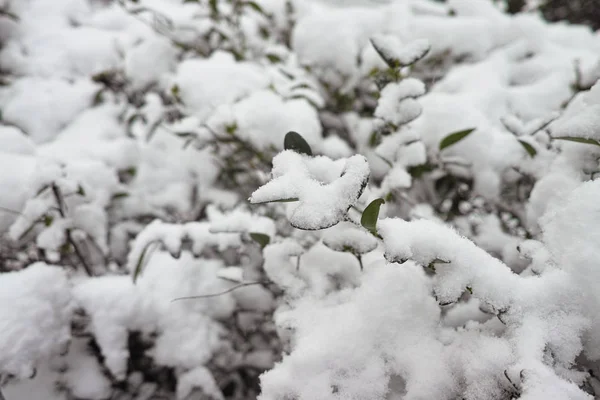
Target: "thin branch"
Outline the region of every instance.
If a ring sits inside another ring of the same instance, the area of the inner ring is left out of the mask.
[[[12,214],[22,216],[24,215],[21,212],[17,211],[4,207],[0,206],[0,211],[3,211]],[[1,400],[1,397],[0,399]]]
[[[190,296],[175,298],[171,302],[182,300],[199,299],[204,298],[208,298],[220,296],[226,294],[243,287],[255,285],[265,285],[273,282],[266,280],[268,281],[263,281],[245,282],[218,293],[203,295]]]
[[[91,268],[88,264],[81,250],[74,239],[72,233],[71,229],[66,229],[66,236],[67,240],[74,250],[77,257],[81,263],[85,270],[88,276],[94,276],[93,272]],[[62,218],[66,218],[65,206],[62,195],[58,187],[55,183],[52,183],[51,188],[57,203],[59,213]]]

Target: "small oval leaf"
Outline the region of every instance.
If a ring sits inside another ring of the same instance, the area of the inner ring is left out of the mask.
[[[284,139],[284,150],[292,150],[298,153],[307,155],[312,156],[312,151],[309,145],[306,141],[301,135],[293,131],[289,131],[286,135]]]
[[[260,245],[262,247],[260,248],[265,248],[270,242],[270,238],[268,235],[260,233],[254,232],[250,232],[252,233],[249,233],[250,238]]]
[[[533,146],[527,142],[519,139],[518,141],[532,158],[537,154],[537,152]]]
[[[590,139],[577,137],[572,137],[565,136],[561,137],[553,137],[553,139],[560,140],[570,141],[580,143],[586,144],[590,144],[600,146],[600,141],[594,139]]]
[[[379,198],[372,201],[364,210],[361,219],[361,225],[372,233],[377,236],[376,226],[380,210],[381,205],[385,203],[385,199]]]
[[[449,147],[464,139],[477,128],[471,128],[469,129],[463,130],[456,132],[450,134],[445,137],[442,140],[439,145],[439,150],[441,151],[448,147]]]

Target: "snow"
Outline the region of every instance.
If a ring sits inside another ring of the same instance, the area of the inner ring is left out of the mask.
[[[0,90],[0,301],[0,375],[13,380],[2,387],[7,399],[54,398],[107,399],[127,385],[139,399],[167,390],[131,368],[130,339],[134,331],[152,343],[145,353],[153,366],[171,368],[176,380],[167,397],[225,399],[223,375],[244,376],[240,391],[259,385],[261,400],[402,399],[589,399],[598,395],[600,344],[598,249],[600,149],[600,36],[586,27],[544,22],[535,10],[511,16],[494,0],[404,1],[262,0],[238,3],[240,9],[219,1],[217,19],[206,1],[142,0],[135,3],[32,0],[0,3],[1,8],[19,17],[0,15],[2,79]],[[377,198],[385,198],[374,231],[361,226],[362,209]],[[285,133],[295,130],[310,144],[313,156],[283,149]],[[468,136],[442,149],[440,144],[449,134],[473,128]],[[84,337],[74,336],[79,318],[86,320]],[[267,235],[270,243],[256,243],[254,234]]]
[[[374,115],[396,125],[403,125],[417,118],[421,114],[422,109],[418,102],[413,99],[425,94],[425,85],[419,80],[413,78],[409,78],[396,84],[389,84],[382,90],[381,95]]]
[[[248,140],[260,149],[266,149],[270,146],[281,149],[285,133],[289,131],[300,131],[310,145],[317,146],[321,137],[321,128],[316,111],[305,99],[285,100],[271,91],[256,91],[243,100],[235,104],[232,111],[233,117],[242,138]]]
[[[341,222],[335,226],[324,231],[322,238],[325,245],[335,251],[349,251],[346,249],[351,249],[352,252],[356,254],[362,254],[367,253],[373,250],[377,247],[377,241],[373,236],[364,229],[349,222]]]
[[[2,336],[0,340],[0,369],[3,374],[10,374],[22,379],[34,377],[37,363],[47,360],[51,355],[59,353],[70,340],[70,322],[72,307],[69,285],[66,273],[59,267],[49,266],[42,263],[36,263],[23,271],[2,274],[0,281],[2,302],[11,307],[3,307],[0,311],[0,319],[2,323]],[[31,329],[34,325],[38,329]]]
[[[110,380],[105,376],[99,363],[87,350],[87,344],[85,339],[78,339],[73,341],[67,360],[68,371],[66,375],[66,379],[73,395],[79,398],[84,398],[92,400],[101,400],[111,397],[112,388]]]
[[[397,36],[390,35],[375,35],[370,39],[373,45],[386,61],[389,60],[394,64],[401,66],[409,66],[425,56],[431,47],[428,41],[423,39],[414,41],[405,45],[404,46]]]
[[[99,87],[87,80],[77,80],[71,83],[58,79],[45,79],[37,77],[26,77],[19,80],[8,88],[3,88],[0,92],[0,103],[3,113],[3,119],[19,127],[25,132],[38,144],[53,139],[64,125],[68,123],[91,104],[93,97]],[[60,103],[55,103],[56,99],[60,99]],[[30,117],[35,114],[35,118]]]
[[[592,181],[583,184],[569,194],[562,202],[562,206],[552,207],[541,220],[544,240],[557,263],[565,270],[569,272],[578,283],[578,287],[583,291],[586,300],[584,308],[586,314],[591,320],[593,325],[587,336],[589,356],[595,359],[600,358],[598,343],[598,332],[600,332],[600,321],[595,311],[600,303],[600,298],[594,286],[600,277],[594,261],[598,258],[597,247],[592,245],[598,239],[597,220],[597,207],[595,199],[600,189],[598,182]]]
[[[219,106],[250,95],[253,91],[267,87],[269,82],[267,77],[259,68],[249,63],[236,63],[232,55],[224,52],[216,52],[208,59],[189,59],[179,64],[172,83],[179,87],[181,99],[188,109],[201,120],[205,119]]]

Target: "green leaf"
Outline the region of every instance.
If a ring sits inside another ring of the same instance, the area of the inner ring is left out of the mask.
[[[252,233],[249,233],[250,238],[256,242],[263,248],[267,246],[270,242],[270,238],[268,235],[260,233],[254,232],[250,232]]]
[[[468,290],[470,294],[473,294],[473,291],[471,287],[469,286],[466,287],[467,292]]]
[[[274,54],[267,54],[266,57],[271,63],[277,63],[282,61],[282,59],[278,56]]]
[[[233,124],[227,124],[225,127],[226,132],[231,135],[234,135],[236,132],[238,128],[238,126],[236,122],[231,123]]]
[[[149,242],[144,248],[136,264],[133,275],[133,281],[134,285],[143,268],[144,264],[144,260],[147,253],[150,247],[156,243],[154,240],[153,242]]]
[[[380,210],[381,205],[385,203],[385,199],[379,198],[372,201],[364,210],[361,219],[361,225],[364,227],[376,236],[378,236],[376,226]]]
[[[441,151],[448,147],[449,147],[464,139],[477,128],[471,128],[469,129],[463,130],[456,132],[450,134],[445,137],[442,140],[439,145],[439,150]]]
[[[533,146],[527,142],[519,139],[518,141],[532,158],[537,154],[537,152]]]
[[[78,188],[76,193],[81,196],[85,196],[86,194],[85,190],[83,188],[81,185],[78,185]]]
[[[244,6],[248,6],[255,10],[257,12],[261,14],[266,15],[266,14],[264,11],[261,6],[254,1],[246,1],[242,3]]]
[[[219,14],[218,7],[217,2],[218,4],[218,0],[209,0],[209,5],[211,12],[212,15],[215,16]]]
[[[586,144],[590,144],[600,146],[600,141],[594,139],[590,139],[577,137],[572,137],[565,136],[561,137],[553,137],[553,139],[560,140],[570,141],[580,143]]]
[[[284,139],[284,150],[292,150],[298,153],[307,155],[312,156],[312,151],[309,145],[301,135],[293,131],[289,131],[286,135]]]
[[[47,227],[52,225],[54,219],[53,216],[49,215],[44,215],[43,218],[43,222],[46,227],[47,225]]]
[[[112,198],[113,200],[121,198],[124,198],[129,196],[129,193],[125,192],[118,192],[114,194],[113,193]]]
[[[74,250],[73,246],[69,243],[64,243],[64,244],[60,246],[59,250],[60,254],[65,255],[70,254],[74,252]]]
[[[432,172],[435,170],[435,166],[431,164],[425,163],[407,168],[408,173],[415,179],[421,178],[424,174]]]
[[[171,88],[171,94],[174,96],[172,97],[178,98],[180,93],[180,87],[176,84],[174,84]]]
[[[137,172],[137,168],[133,166],[124,170],[124,172],[132,176],[136,176]]]
[[[272,203],[276,202],[281,203],[294,202],[299,201],[299,198],[285,198],[287,199],[270,200],[272,201],[258,202],[253,204],[261,204]]]

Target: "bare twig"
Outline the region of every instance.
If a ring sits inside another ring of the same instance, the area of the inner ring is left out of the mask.
[[[177,298],[173,299],[172,302],[182,300],[199,299],[204,298],[208,298],[220,296],[226,294],[243,287],[255,285],[265,285],[273,282],[266,280],[268,281],[260,281],[246,282],[239,284],[224,291],[218,293],[203,295],[189,296]]]
[[[23,214],[21,212],[17,211],[4,207],[0,206],[0,211],[3,211],[12,214],[22,216]]]

